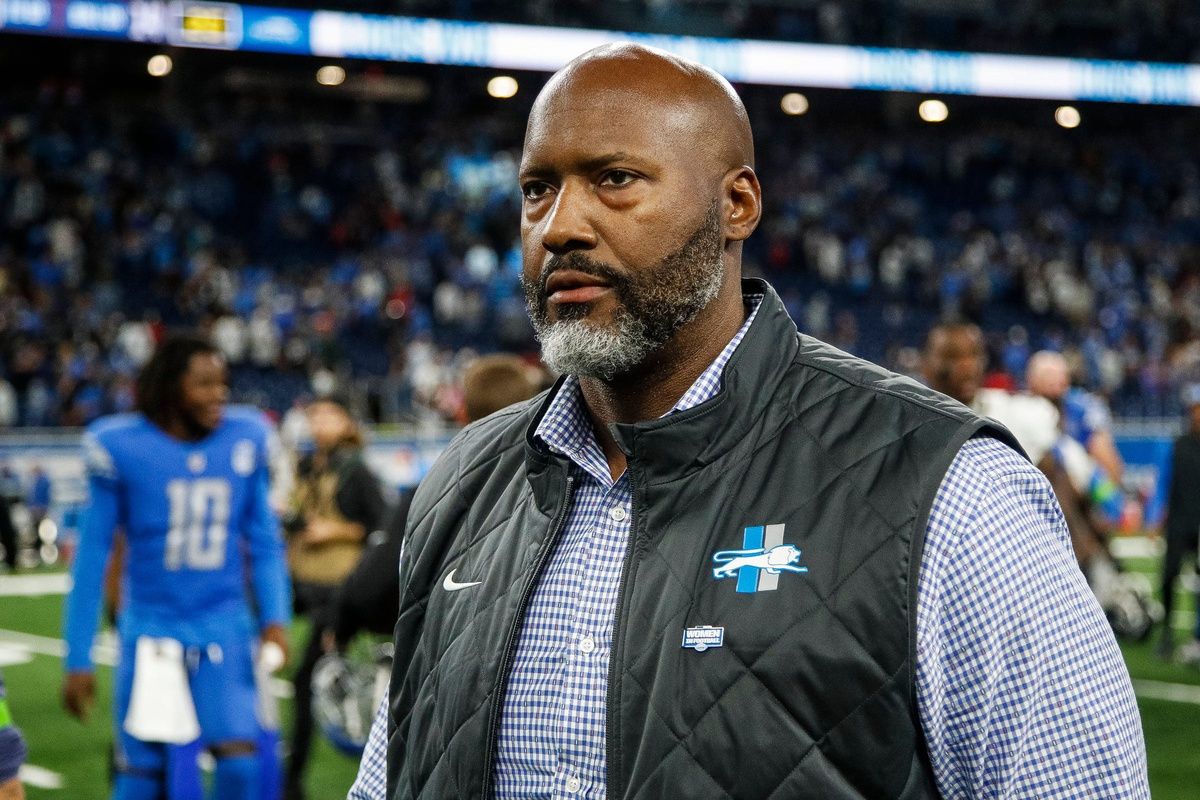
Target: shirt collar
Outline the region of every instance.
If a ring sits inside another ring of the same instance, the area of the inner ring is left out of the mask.
[[[611,482],[607,461],[595,438],[590,418],[584,404],[578,380],[575,376],[568,376],[559,388],[533,435],[550,449],[563,455],[603,483]],[[717,395],[722,386],[721,379],[725,367],[749,329],[761,305],[764,295],[748,295],[744,297],[750,311],[745,322],[721,352],[664,416],[693,408]]]

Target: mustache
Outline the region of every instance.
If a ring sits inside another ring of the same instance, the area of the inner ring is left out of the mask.
[[[559,270],[573,270],[607,282],[618,294],[630,282],[627,275],[609,265],[591,258],[584,253],[576,251],[563,255],[552,255],[543,266],[538,279],[538,293],[540,297],[546,297],[546,285],[550,276]]]

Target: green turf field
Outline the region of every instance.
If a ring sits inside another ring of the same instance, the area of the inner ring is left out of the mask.
[[[28,763],[62,775],[62,789],[40,789],[26,785],[29,800],[104,800],[108,797],[107,754],[111,736],[110,698],[111,694],[111,669],[98,668],[98,704],[92,718],[85,726],[68,716],[59,703],[59,688],[62,675],[60,658],[35,654],[29,663],[2,665],[13,717],[25,733],[30,749]],[[62,596],[24,597],[0,597],[0,630],[15,631],[57,639],[59,634]],[[310,800],[337,800],[344,798],[357,770],[357,762],[339,753],[318,736],[310,764],[307,785]],[[306,634],[304,626],[298,623],[293,630],[293,649]],[[290,704],[286,700],[280,704],[286,717],[290,717]]]
[[[62,789],[27,788],[31,800],[102,800],[107,797],[106,757],[112,720],[109,715],[110,669],[100,668],[99,693],[102,699],[92,720],[85,726],[68,717],[57,702],[62,665],[56,656],[34,654],[28,663],[3,665],[13,715],[26,734],[30,747],[30,763],[62,776]],[[1155,659],[1150,644],[1124,646],[1126,660],[1138,691],[1147,745],[1152,793],[1156,800],[1192,800],[1200,779],[1200,747],[1196,746],[1200,724],[1200,671]],[[15,631],[58,640],[62,596],[30,597],[0,596],[0,631]],[[356,773],[356,764],[319,740],[309,772],[308,789],[311,800],[341,800]],[[1186,635],[1185,617],[1192,612],[1191,600],[1181,597],[1178,641]],[[1154,561],[1129,562],[1148,573],[1155,569]],[[36,646],[47,650],[55,641],[45,641]],[[296,626],[296,642],[305,632]],[[0,654],[13,650],[0,646]],[[1160,699],[1164,694],[1177,699]]]

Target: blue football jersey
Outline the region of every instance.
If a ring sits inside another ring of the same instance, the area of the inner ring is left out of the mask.
[[[1111,415],[1104,401],[1098,397],[1081,389],[1072,388],[1065,395],[1062,406],[1062,425],[1065,433],[1086,447],[1096,433],[1108,431],[1111,427]]]
[[[189,644],[221,640],[240,630],[249,635],[253,619],[248,589],[253,593],[259,625],[287,622],[291,608],[282,540],[277,520],[268,503],[270,426],[256,409],[229,407],[218,427],[202,441],[186,442],[171,437],[139,413],[106,417],[90,425],[83,441],[91,501],[82,522],[72,590],[66,610],[67,669],[90,668],[89,650],[97,622],[104,568],[115,527],[123,529],[127,543],[123,609],[120,624],[122,636],[169,636]]]

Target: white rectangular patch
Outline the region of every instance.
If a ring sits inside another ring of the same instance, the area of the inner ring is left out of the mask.
[[[698,652],[702,652],[708,649],[723,646],[724,627],[700,626],[685,629],[683,637],[682,647],[692,649]]]

